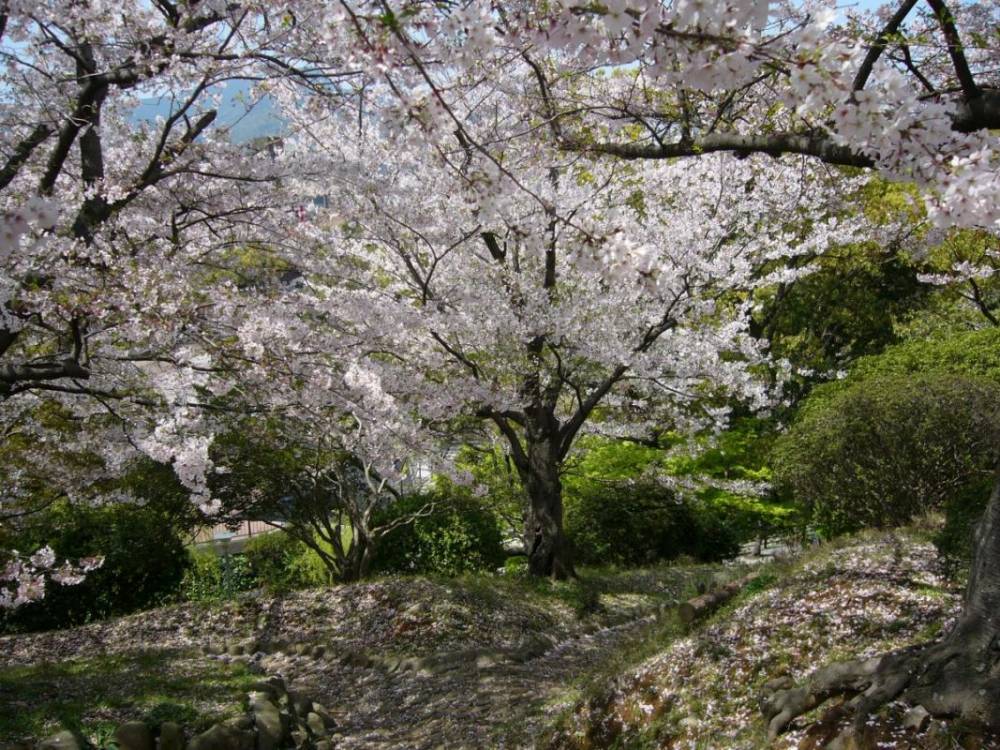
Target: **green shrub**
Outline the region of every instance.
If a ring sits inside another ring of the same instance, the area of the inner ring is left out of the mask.
[[[380,526],[406,514],[413,513],[433,499],[436,507],[434,512],[392,530],[380,540],[376,549],[374,565],[375,570],[383,572],[407,572],[452,575],[478,570],[494,570],[504,564],[505,556],[496,517],[474,499],[465,497],[433,497],[414,494],[402,498],[381,513],[375,524]]]
[[[734,528],[727,524],[725,516],[706,503],[681,501],[673,491],[658,484],[647,482],[599,484],[579,485],[575,492],[566,496],[565,524],[566,532],[572,544],[577,561],[589,564],[641,565],[686,554],[702,559],[721,559],[733,556],[738,550],[739,541]]]
[[[325,567],[317,554],[303,543],[280,531],[253,536],[244,546],[243,554],[248,564],[252,575],[258,585],[272,592],[279,592],[323,584],[328,581]]]
[[[72,506],[62,503],[30,520],[32,525],[23,529],[15,541],[21,549],[36,549],[47,544],[51,546],[59,558],[75,559],[95,555],[104,556],[104,566],[88,574],[84,582],[74,586],[50,585],[43,600],[22,607],[4,616],[0,623],[0,628],[9,631],[26,631],[66,627],[107,617],[121,615],[159,604],[178,589],[190,561],[181,539],[170,523],[170,518],[154,508],[121,505],[97,508]]]
[[[773,455],[776,482],[781,490],[802,502],[823,533],[831,535],[870,526],[882,528],[907,522],[916,514],[940,507],[968,487],[980,485],[993,469],[1000,385],[995,381],[969,378],[938,371],[925,374],[857,376],[846,382],[818,388],[808,397],[790,431],[777,442]]]
[[[191,548],[188,553],[190,562],[179,589],[179,597],[188,601],[205,601],[232,598],[240,593],[254,589],[257,585],[248,561],[243,555],[220,555],[210,549]]]
[[[956,577],[970,568],[973,546],[973,533],[989,499],[992,481],[972,482],[947,501],[944,507],[945,519],[944,527],[935,535],[934,542],[944,563],[946,573],[951,577]]]
[[[880,355],[860,358],[851,368],[850,376],[841,383],[841,388],[859,380],[887,376],[911,376],[917,374],[949,374],[974,379],[982,379],[1000,382],[1000,328],[991,328],[905,342],[888,348]]]

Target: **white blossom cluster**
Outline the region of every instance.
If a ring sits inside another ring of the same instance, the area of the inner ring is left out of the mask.
[[[24,558],[15,549],[10,553],[9,558],[0,571],[0,609],[10,609],[43,598],[47,580],[63,585],[76,585],[83,581],[87,573],[101,567],[104,558],[98,557],[81,558],[75,564],[65,561],[57,566],[56,554],[47,546]]]

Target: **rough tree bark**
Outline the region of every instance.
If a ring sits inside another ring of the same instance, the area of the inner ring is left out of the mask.
[[[522,481],[530,501],[526,519],[525,537],[530,573],[537,576],[549,576],[555,579],[575,577],[571,551],[563,530],[562,486],[559,474],[560,464],[559,448],[555,440],[548,438],[533,441],[529,432],[526,461],[518,467]]]
[[[960,619],[948,634],[938,642],[913,646],[870,659],[836,663],[817,670],[799,687],[777,680],[765,687],[762,705],[771,738],[784,731],[795,718],[834,697],[843,696],[848,700],[828,713],[828,719],[851,716],[850,726],[826,738],[825,747],[846,747],[862,742],[869,716],[892,700],[901,700],[912,706],[922,706],[934,717],[962,719],[964,724],[979,731],[1000,735],[1000,553],[1000,474],[999,470],[989,502],[976,530],[973,563]]]

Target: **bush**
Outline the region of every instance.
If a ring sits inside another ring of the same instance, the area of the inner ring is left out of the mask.
[[[916,514],[940,507],[969,488],[980,485],[991,473],[994,461],[1000,384],[990,380],[969,378],[938,371],[920,375],[879,375],[850,378],[848,382],[819,387],[807,398],[795,424],[774,446],[774,471],[778,486],[804,504],[824,535],[832,535],[870,526],[880,528],[906,523]]]
[[[328,582],[328,575],[326,569],[318,555],[304,544],[281,531],[275,531],[250,538],[244,547],[243,554],[249,566],[251,574],[259,586],[273,592],[279,592],[319,585]]]
[[[22,607],[4,616],[0,623],[0,628],[9,631],[27,631],[67,627],[111,616],[122,615],[159,604],[178,589],[189,563],[187,552],[169,517],[150,507],[116,506],[98,508],[76,507],[63,502],[51,510],[32,519],[30,526],[23,529],[16,539],[16,546],[23,549],[34,549],[49,544],[60,558],[74,559],[95,555],[104,555],[103,567],[88,574],[85,582],[74,586],[50,585],[43,600]]]
[[[200,550],[192,547],[189,551],[190,565],[186,571],[179,590],[180,598],[190,601],[204,601],[231,598],[242,592],[252,590],[257,584],[247,560],[243,555],[220,555],[211,550]]]
[[[978,483],[972,483],[965,487],[947,502],[944,507],[945,519],[944,527],[935,535],[934,542],[943,561],[946,574],[954,578],[969,570],[973,551],[973,536],[976,526],[984,511],[991,492],[991,481],[985,480]]]
[[[888,348],[880,355],[860,358],[851,368],[850,376],[840,384],[844,387],[863,379],[870,379],[885,376],[911,376],[915,374],[949,374],[962,377],[1000,382],[1000,328],[992,328],[906,342]]]
[[[588,564],[642,565],[684,554],[707,560],[717,560],[733,556],[738,550],[739,541],[734,528],[727,524],[724,514],[716,512],[709,504],[681,501],[672,490],[655,483],[583,484],[566,497],[566,533],[572,543],[577,562]]]
[[[379,541],[375,554],[374,569],[383,572],[407,572],[452,575],[478,570],[494,570],[504,564],[505,556],[496,517],[474,499],[461,497],[436,497],[414,494],[399,500],[381,513],[375,524],[380,526],[394,519],[415,512],[434,498],[437,509],[430,515],[420,517],[408,524],[395,528]]]

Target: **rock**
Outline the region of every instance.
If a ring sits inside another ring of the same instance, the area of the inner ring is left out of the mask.
[[[248,697],[252,702],[254,693],[262,693],[275,703],[279,702],[282,697],[286,695],[286,687],[284,682],[280,677],[272,676],[264,680],[253,684]]]
[[[426,615],[430,614],[430,608],[427,603],[419,601],[405,608],[402,613],[405,616],[412,619],[416,619]]]
[[[238,730],[251,731],[254,729],[254,721],[248,716],[242,716],[237,718],[231,719],[225,722],[227,726]]]
[[[314,712],[309,712],[306,716],[305,721],[307,727],[314,736],[322,737],[327,734],[327,728],[323,720],[320,715]]]
[[[188,743],[187,750],[255,750],[255,733],[229,727],[218,723],[206,731],[196,736]]]
[[[155,750],[155,740],[151,729],[144,722],[132,721],[121,725],[116,729],[113,735],[114,740],[120,750]]]
[[[796,683],[789,675],[782,675],[767,681],[762,687],[762,691],[766,693],[771,693],[780,690],[787,690],[795,687]]]
[[[179,724],[172,722],[163,722],[160,727],[159,745],[157,750],[185,750],[186,744],[183,729]]]
[[[352,651],[344,654],[340,662],[346,666],[353,666],[366,668],[373,665],[373,661],[371,657],[361,652],[356,652]]]
[[[918,732],[922,732],[927,729],[931,719],[929,712],[922,705],[917,705],[907,711],[903,718],[902,722],[904,727]]]
[[[495,667],[502,662],[498,655],[490,653],[484,653],[476,658],[476,669],[487,669]]]
[[[80,733],[68,730],[64,730],[44,740],[37,745],[37,750],[84,750],[90,746]]]
[[[289,702],[295,714],[299,717],[304,717],[311,711],[312,703],[311,698],[301,694],[293,693],[289,693]]]
[[[250,697],[250,708],[257,731],[258,737],[257,750],[275,750],[281,746],[286,736],[289,725],[287,718],[283,717],[277,706],[268,698],[261,693],[252,693]]]
[[[317,714],[322,720],[327,729],[332,729],[337,726],[337,722],[329,712],[327,708],[316,702],[311,703],[311,713]]]
[[[417,672],[422,666],[422,660],[418,657],[408,657],[401,660],[399,667],[399,672]]]
[[[390,673],[396,672],[399,668],[402,662],[402,658],[395,656],[390,656],[382,659],[382,665],[385,670]]]

